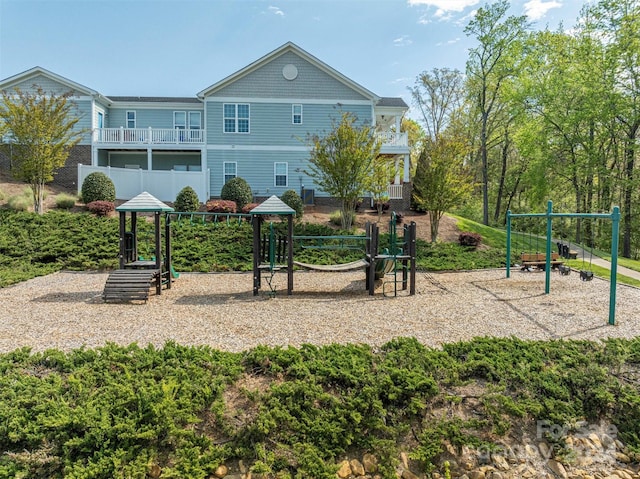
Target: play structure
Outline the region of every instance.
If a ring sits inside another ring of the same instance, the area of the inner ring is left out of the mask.
[[[150,287],[155,284],[156,294],[161,295],[162,287],[171,288],[172,280],[176,275],[171,265],[171,254],[170,213],[174,210],[145,191],[115,209],[119,214],[119,268],[110,273],[106,282],[102,297],[106,301],[115,301],[148,300]],[[138,253],[138,229],[137,225],[138,213],[152,213],[154,222],[154,243],[153,256],[148,259],[140,257]],[[164,212],[164,235],[161,226],[161,217]],[[127,215],[130,215],[129,230],[127,232]]]
[[[549,199],[546,213],[536,213],[514,214],[509,210],[506,216],[507,239],[506,248],[506,277],[510,278],[511,250],[511,224],[513,218],[533,218],[538,217],[546,219],[546,238],[544,243],[545,249],[544,253],[535,252],[535,259],[531,256],[521,255],[521,262],[528,267],[534,266],[545,271],[545,294],[549,294],[550,288],[551,271],[554,265],[560,267],[564,266],[559,258],[562,253],[566,253],[565,259],[577,258],[577,252],[571,250],[569,243],[565,245],[562,241],[556,242],[559,252],[552,252],[552,235],[553,231],[552,224],[554,218],[583,218],[612,220],[611,252],[610,295],[609,306],[609,325],[615,325],[615,310],[618,250],[620,214],[619,207],[615,205],[611,213],[553,213],[553,202]],[[583,248],[583,268],[580,272],[580,280],[589,282],[593,277],[593,273],[590,269],[592,256],[592,248],[590,248],[589,270],[585,269],[584,252]],[[564,275],[569,273],[563,268],[559,272]]]
[[[397,217],[392,213],[389,228],[389,244],[381,251],[379,228],[376,224],[367,223],[365,235],[293,236],[293,216],[296,212],[274,195],[250,212],[253,228],[253,294],[258,295],[261,287],[263,276],[269,286],[271,295],[275,295],[275,289],[272,282],[275,274],[280,271],[287,271],[287,294],[291,295],[293,291],[293,278],[294,266],[305,269],[328,272],[341,272],[361,269],[365,270],[366,287],[371,296],[375,293],[375,280],[383,280],[383,294],[397,296],[399,285],[411,295],[415,295],[416,251],[416,226],[414,222],[403,227],[403,235],[400,239],[397,234]],[[362,251],[362,259],[350,262],[331,265],[311,264],[294,260],[294,243],[302,249],[349,249]],[[287,218],[287,236],[277,234],[273,222],[269,223],[268,231],[263,231],[264,217],[279,215]],[[393,280],[384,281],[386,274],[393,274]]]

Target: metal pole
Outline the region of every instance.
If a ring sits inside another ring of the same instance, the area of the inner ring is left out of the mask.
[[[614,206],[611,216],[612,222],[612,251],[611,266],[610,289],[609,321],[609,325],[615,325],[616,288],[617,277],[618,248],[620,213],[619,206]]]
[[[551,265],[551,246],[552,224],[552,213],[553,205],[552,200],[549,200],[547,206],[547,226],[546,239],[545,280],[545,295],[550,293]]]
[[[510,276],[510,272],[511,250],[511,210],[508,210],[506,216],[507,243],[506,246],[506,277],[509,278]]]

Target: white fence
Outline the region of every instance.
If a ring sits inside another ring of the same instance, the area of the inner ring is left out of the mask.
[[[388,186],[388,193],[389,199],[403,199],[403,185],[401,184],[392,184]]]
[[[96,128],[93,132],[93,142],[100,144],[124,144],[128,145],[137,144],[203,144],[205,137],[205,130],[199,129],[168,129],[146,128],[122,128]]]
[[[186,186],[191,186],[197,194],[200,201],[205,203],[209,198],[209,170],[201,171],[149,170],[91,166],[78,164],[78,192],[79,194],[84,180],[90,173],[101,172],[108,176],[113,182],[115,186],[117,199],[128,200],[145,191],[162,201],[174,202],[180,190]]]

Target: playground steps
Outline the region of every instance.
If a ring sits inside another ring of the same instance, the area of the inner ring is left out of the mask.
[[[152,269],[142,270],[120,269],[112,272],[107,279],[102,296],[104,301],[127,301],[140,300],[147,301],[149,296],[149,290],[160,274],[159,270]]]

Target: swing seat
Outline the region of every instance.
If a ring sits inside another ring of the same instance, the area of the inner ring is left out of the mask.
[[[563,264],[558,266],[558,269],[561,275],[566,276],[570,274],[571,272],[571,268],[568,266]]]
[[[594,275],[595,274],[591,271],[581,270],[580,273],[580,279],[583,281],[590,281],[593,279]]]

